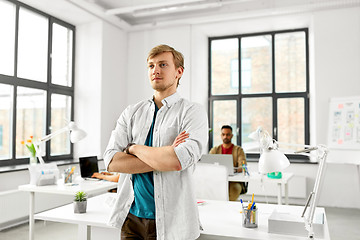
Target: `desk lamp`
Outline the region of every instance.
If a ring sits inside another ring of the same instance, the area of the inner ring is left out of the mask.
[[[73,143],[75,143],[81,140],[86,137],[87,133],[83,130],[78,128],[76,124],[72,121],[70,121],[68,125],[56,131],[55,132],[45,136],[34,143],[34,144],[36,151],[36,155],[38,158],[40,163],[43,164],[45,163],[41,155],[40,144],[49,140],[63,132],[70,132],[70,141]]]
[[[275,172],[279,172],[284,169],[290,165],[289,161],[285,154],[278,150],[278,145],[277,141],[271,138],[267,131],[264,131],[260,126],[256,131],[249,134],[249,138],[259,141],[260,155],[259,164],[258,169],[261,174],[265,174]]]
[[[316,154],[317,162],[319,162],[319,167],[317,173],[314,187],[312,192],[310,193],[306,203],[301,217],[304,219],[305,228],[308,233],[308,238],[313,239],[314,237],[314,227],[313,223],[315,212],[316,207],[318,203],[321,184],[324,173],[326,159],[328,152],[328,148],[323,145],[313,146],[282,143],[281,144],[293,146],[301,146],[305,148],[304,150],[297,151],[293,153],[300,154],[300,153],[309,156],[309,154],[305,154],[316,150]],[[288,158],[278,149],[278,142],[270,137],[270,135],[260,127],[255,131],[249,134],[249,138],[259,141],[261,155],[259,161],[259,172],[263,174],[280,171],[290,165]],[[305,216],[306,210],[310,205],[310,212],[307,217]]]

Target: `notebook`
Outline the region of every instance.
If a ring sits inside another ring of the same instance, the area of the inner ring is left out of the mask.
[[[80,168],[81,177],[85,179],[91,178],[89,179],[95,179],[90,177],[96,172],[99,172],[98,165],[98,161],[97,156],[88,156],[86,157],[81,157],[79,158]]]
[[[228,170],[228,174],[229,176],[233,176],[234,175],[234,171],[233,160],[232,154],[203,154],[200,160],[201,163],[217,163],[221,165],[224,165]]]

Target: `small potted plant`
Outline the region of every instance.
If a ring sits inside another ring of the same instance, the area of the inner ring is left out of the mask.
[[[78,191],[75,195],[74,202],[74,213],[86,213],[87,203],[87,195],[86,193],[82,191]]]

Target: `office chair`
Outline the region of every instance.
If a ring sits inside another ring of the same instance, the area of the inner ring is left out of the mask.
[[[228,184],[228,174],[226,166],[221,165],[205,163],[197,163],[193,174],[195,186],[195,195],[197,199],[218,200],[222,200],[229,201]]]

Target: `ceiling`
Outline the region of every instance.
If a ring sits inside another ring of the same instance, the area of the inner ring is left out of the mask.
[[[333,8],[360,6],[360,0],[150,0],[59,0],[19,0],[22,2],[76,25],[91,21],[99,18],[110,23],[115,26],[127,31],[157,27],[158,26],[168,26],[182,24],[186,24],[207,23],[217,21],[274,15],[281,14],[291,14]]]

